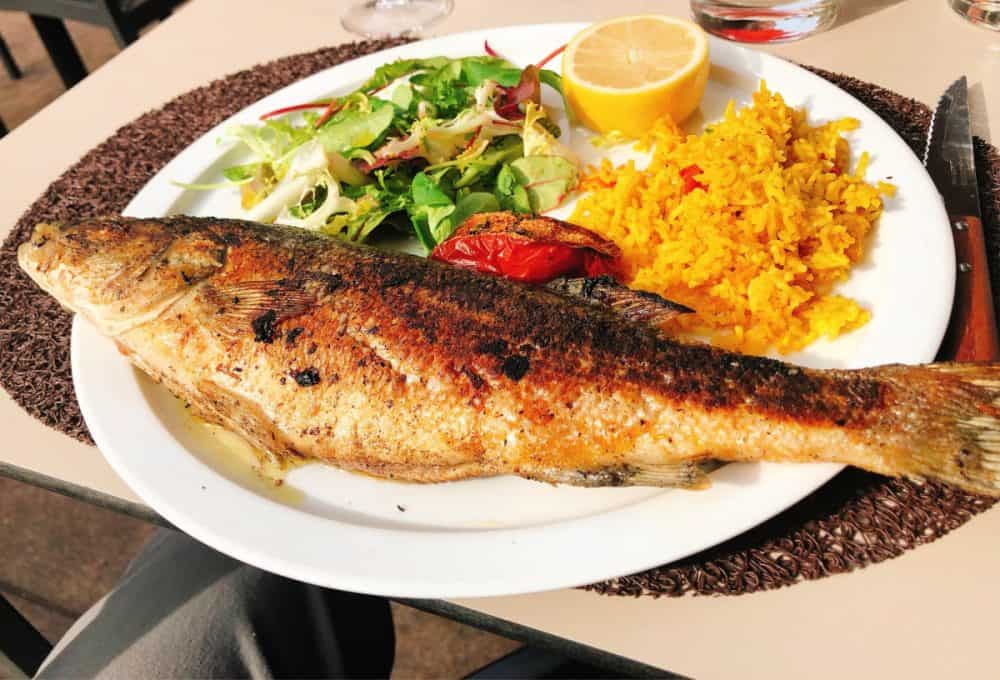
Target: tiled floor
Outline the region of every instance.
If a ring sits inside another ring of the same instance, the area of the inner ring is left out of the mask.
[[[0,592],[51,641],[58,639],[79,615],[111,588],[129,561],[155,529],[151,525],[24,484],[0,478],[0,556]],[[509,640],[395,604],[393,608],[397,639],[395,678],[460,677],[513,650],[518,645]]]
[[[112,587],[120,573],[154,529],[151,525],[15,481],[0,478],[0,554],[6,557],[0,561],[0,591],[21,610],[51,640],[57,639],[75,618]]]
[[[104,594],[153,530],[148,524],[0,477],[0,592],[52,641],[58,639],[78,615]],[[515,642],[401,606],[393,606],[398,641],[394,678],[457,678],[518,647]],[[16,12],[0,12],[0,31],[25,75],[21,80],[12,81],[0,70],[0,116],[11,130],[62,93],[62,86],[26,16]],[[95,69],[118,53],[115,44],[106,29],[69,22],[69,28],[89,70]]]

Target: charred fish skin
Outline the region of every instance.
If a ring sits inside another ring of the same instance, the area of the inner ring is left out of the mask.
[[[555,291],[531,287],[411,256],[389,253],[294,229],[227,220],[177,217],[156,220],[109,218],[68,226],[41,225],[19,251],[20,265],[46,290],[116,339],[137,365],[194,406],[204,417],[237,432],[277,461],[306,457],[398,480],[437,481],[510,473],[558,483],[704,486],[706,461],[822,461],[847,463],[885,474],[936,477],[974,491],[998,494],[1000,369],[995,365],[892,366],[854,371],[812,371],[769,359],[737,355],[707,346],[674,342],[655,326]]]

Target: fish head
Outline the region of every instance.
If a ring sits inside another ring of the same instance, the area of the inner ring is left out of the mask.
[[[228,246],[210,230],[186,228],[154,220],[132,221],[113,217],[92,220],[68,226],[49,223],[38,224],[29,239],[18,247],[18,264],[41,288],[56,298],[63,306],[88,318],[106,334],[114,336],[154,318],[193,287],[211,276],[225,264]]]

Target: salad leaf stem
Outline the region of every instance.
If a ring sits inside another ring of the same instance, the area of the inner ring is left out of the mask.
[[[262,114],[259,118],[261,120],[267,120],[267,119],[293,112],[318,108],[326,108],[330,104],[329,100],[318,100],[318,101],[283,107]]]
[[[244,184],[251,182],[253,178],[247,178],[239,181],[228,181],[212,183],[186,183],[171,179],[170,183],[177,187],[188,190],[212,190],[221,189]]]
[[[539,69],[542,69],[547,63],[560,54],[565,50],[567,45],[563,43],[563,45],[557,48],[551,52],[538,62],[534,65]]]
[[[342,106],[341,101],[334,99],[329,102],[326,108],[314,124],[314,127],[318,129],[339,111]]]

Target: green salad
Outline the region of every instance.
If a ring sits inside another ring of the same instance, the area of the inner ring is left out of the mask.
[[[556,208],[578,184],[578,163],[572,152],[557,140],[561,132],[540,102],[542,85],[562,92],[559,74],[533,65],[520,69],[501,57],[485,55],[454,59],[442,57],[398,60],[380,67],[358,90],[341,97],[291,106],[263,115],[260,123],[237,125],[227,132],[251,152],[253,161],[225,169],[226,184],[239,186],[246,219],[317,230],[353,241],[364,241],[378,226],[386,223],[413,233],[428,250],[449,236],[461,222],[474,213],[501,210],[536,213]]]

